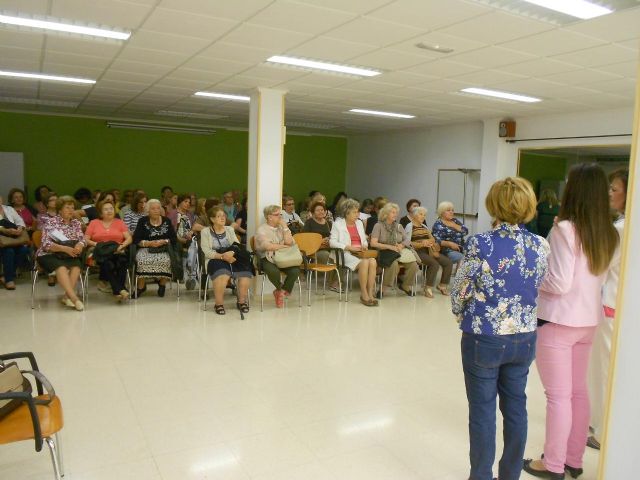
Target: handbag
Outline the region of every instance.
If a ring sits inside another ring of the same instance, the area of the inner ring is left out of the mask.
[[[44,375],[37,371],[32,371],[20,370],[17,363],[13,362],[6,364],[0,361],[0,393],[27,393],[31,394],[32,390],[31,382],[26,378],[24,374],[29,374],[36,378],[45,388],[48,394],[48,398],[34,398],[33,403],[37,405],[48,405],[52,400],[55,395],[54,389]],[[4,417],[19,407],[24,401],[20,399],[4,399],[0,401],[0,419]]]
[[[278,268],[282,269],[301,265],[303,261],[302,255],[299,248],[295,243],[287,248],[278,250],[275,253],[273,257],[274,258],[274,262]]]
[[[25,245],[29,243],[29,237],[26,230],[24,228],[17,237],[6,235],[0,235],[0,248],[15,247]]]
[[[378,250],[369,249],[367,250],[363,250],[355,252],[349,252],[351,253],[355,256],[361,259],[373,258],[377,258],[378,256]]]
[[[418,256],[416,252],[411,248],[403,248],[400,253],[400,255],[398,261],[400,263],[407,263],[416,262],[421,263],[421,261]]]
[[[387,268],[391,266],[395,260],[399,259],[401,255],[397,251],[393,250],[388,250],[380,250],[378,254],[378,265],[383,268]]]

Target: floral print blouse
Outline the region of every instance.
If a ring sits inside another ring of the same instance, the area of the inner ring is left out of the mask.
[[[489,335],[505,335],[535,331],[537,324],[537,304],[538,290],[548,270],[547,258],[549,254],[549,245],[545,239],[529,232],[522,226],[501,224],[490,231],[472,236],[467,241],[464,259],[457,272],[451,292],[452,311],[458,318],[461,330],[469,333]]]
[[[64,221],[61,216],[57,215],[43,224],[43,231],[42,235],[41,246],[37,253],[37,256],[47,255],[51,246],[55,243],[51,233],[57,231],[62,232],[67,239],[76,241],[85,244],[84,235],[82,229],[82,225],[80,221],[76,219],[72,219],[68,222]]]
[[[462,248],[464,245],[464,238],[468,233],[468,228],[462,224],[463,223],[454,217],[452,221],[461,227],[461,231],[458,231],[444,224],[441,219],[437,219],[434,223],[432,229],[432,233],[439,245],[443,241],[448,241],[456,243]],[[449,249],[445,247],[441,250],[445,254]]]

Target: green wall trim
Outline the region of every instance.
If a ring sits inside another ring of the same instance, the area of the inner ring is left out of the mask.
[[[23,152],[25,160],[25,181],[33,200],[32,191],[38,184],[47,184],[60,194],[71,193],[81,186],[96,189],[118,188],[123,189],[142,188],[152,197],[159,197],[159,189],[164,185],[171,185],[176,192],[194,192],[199,196],[221,195],[224,190],[246,190],[248,161],[248,132],[219,129],[213,136],[107,128],[104,120],[87,118],[0,112],[0,151]],[[323,191],[329,199],[345,187],[347,152],[347,139],[339,137],[305,136],[287,136],[284,154],[284,190],[299,201],[312,189]]]

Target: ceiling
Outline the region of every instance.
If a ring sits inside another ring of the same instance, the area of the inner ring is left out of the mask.
[[[286,122],[299,125],[295,129],[330,134],[349,134],[465,122],[494,117],[521,116],[633,106],[640,34],[640,0],[612,0],[604,3],[618,9],[612,14],[586,21],[523,6],[527,3],[517,0],[54,0],[0,0],[0,12],[47,17],[132,30],[129,41],[97,40],[70,34],[41,33],[18,27],[0,27],[0,69],[94,78],[98,83],[88,86],[0,78],[0,109],[33,111],[246,128],[248,124],[248,104],[192,97],[198,89],[246,95],[257,86],[286,89]],[[382,69],[384,74],[366,79],[266,65],[265,59],[276,53]],[[457,92],[464,87],[485,87],[540,97],[544,101],[534,104],[519,104],[485,99]],[[415,119],[394,119],[345,114],[352,107],[413,114]],[[452,47],[455,52],[444,54],[416,48],[418,42]],[[215,118],[175,118],[157,114],[162,111],[199,113]],[[76,104],[36,105],[25,103],[35,99]]]

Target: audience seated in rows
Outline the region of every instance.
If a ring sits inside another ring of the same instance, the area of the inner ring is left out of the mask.
[[[15,290],[16,287],[15,282],[17,267],[25,262],[29,251],[27,244],[28,236],[26,239],[24,234],[26,227],[23,218],[13,207],[4,205],[2,197],[0,197],[0,253],[3,270],[3,275],[0,279],[0,283],[2,283],[7,290]]]

